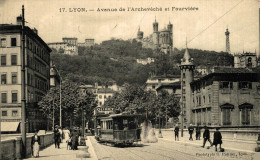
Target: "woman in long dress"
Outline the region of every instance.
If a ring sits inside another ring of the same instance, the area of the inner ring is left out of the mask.
[[[31,144],[32,148],[32,153],[33,157],[39,157],[40,142],[40,138],[37,133],[39,132],[35,131],[35,133],[33,137],[32,138]]]

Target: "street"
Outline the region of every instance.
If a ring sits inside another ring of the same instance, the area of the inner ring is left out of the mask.
[[[173,159],[180,160],[187,160],[194,159],[192,160],[201,159],[252,159],[253,155],[250,153],[245,153],[234,151],[219,152],[215,152],[214,148],[206,149],[207,148],[202,148],[198,146],[191,145],[184,143],[170,141],[159,139],[158,143],[147,143],[141,144],[140,142],[136,144],[131,147],[125,147],[121,148],[117,147],[113,147],[111,144],[99,143],[92,137],[90,139],[98,159],[106,159],[123,160],[121,159],[128,160],[138,160],[142,159],[153,160],[175,160]]]

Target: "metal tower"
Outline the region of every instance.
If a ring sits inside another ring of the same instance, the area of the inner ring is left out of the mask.
[[[228,30],[228,28],[227,28],[225,33],[226,37],[226,52],[230,53],[230,47],[229,36],[230,32]]]

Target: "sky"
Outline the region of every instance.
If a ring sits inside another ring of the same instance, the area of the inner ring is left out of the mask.
[[[188,48],[195,48],[204,50],[225,51],[226,43],[225,31],[228,26],[230,33],[230,48],[232,53],[255,52],[259,53],[259,0],[165,0],[87,0],[0,0],[0,24],[15,24],[17,16],[21,14],[22,5],[24,4],[25,8],[25,19],[29,27],[38,29],[38,33],[43,40],[47,43],[52,42],[61,42],[63,37],[77,37],[79,42],[83,42],[85,38],[94,38],[96,43],[113,38],[120,38],[125,40],[135,38],[139,27],[144,33],[144,37],[149,36],[153,31],[152,25],[156,16],[156,19],[159,24],[159,30],[163,29],[170,21],[173,25],[173,42],[174,47],[181,49],[185,47],[186,39],[187,36]],[[162,8],[162,11],[127,11],[128,7],[138,8],[142,7],[145,8],[153,7]],[[183,11],[172,10],[172,7],[179,8],[184,8],[191,7],[198,8],[198,10],[181,10]],[[69,12],[69,8],[85,8],[86,12]],[[117,11],[97,11],[97,9],[109,9],[117,9]],[[126,11],[119,11],[120,8],[125,8]],[[60,8],[65,8],[65,12]],[[169,11],[164,9],[169,8]]]

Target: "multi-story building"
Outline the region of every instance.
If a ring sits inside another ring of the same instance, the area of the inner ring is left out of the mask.
[[[103,86],[99,86],[98,83],[95,83],[95,85],[82,85],[81,87],[83,94],[87,91],[85,90],[87,90],[91,92],[96,96],[96,100],[98,101],[98,107],[103,106],[106,100],[111,97],[117,92],[120,92],[121,90],[121,88],[114,82],[108,82],[107,85]]]
[[[234,67],[237,68],[252,68],[257,67],[259,62],[258,61],[256,53],[250,53],[248,52],[244,53],[243,51],[243,54],[234,54]]]
[[[151,58],[149,57],[145,59],[136,59],[137,63],[144,65],[146,65],[154,62],[154,58]]]
[[[87,47],[94,46],[94,41],[96,40],[92,39],[88,38],[90,39],[85,39],[85,42],[81,43],[78,43],[78,46]]]
[[[170,75],[166,75],[168,76],[151,76],[147,79],[146,83],[146,87],[145,88],[147,91],[150,90],[155,92],[157,87],[158,87],[164,84],[165,85],[166,85],[180,81],[180,76]]]
[[[78,42],[76,37],[64,37],[62,38],[63,42],[76,46],[78,45]]]
[[[17,17],[17,25],[9,24],[0,24],[0,73],[1,77],[0,90],[0,96],[1,118],[2,123],[15,122],[19,123],[21,120],[21,102],[22,96],[21,89],[22,91],[21,78],[22,51],[21,47],[22,41],[21,31],[22,29],[21,22],[21,17]],[[46,123],[41,116],[40,111],[39,113],[37,102],[46,94],[49,89],[50,69],[50,54],[51,50],[48,46],[38,35],[36,31],[29,28],[30,27],[25,26],[24,30],[25,36],[25,64],[26,66],[25,71],[26,75],[25,80],[26,105],[28,125],[27,126],[27,131],[31,131],[34,129],[46,129],[45,127]]]
[[[196,80],[193,80],[195,67],[187,49],[187,47],[180,67],[181,69],[181,83],[182,93],[181,100],[184,122],[184,126],[187,126],[191,123],[197,125],[220,126],[235,127],[246,126],[244,127],[253,126],[260,126],[260,121],[259,117],[260,109],[260,73],[251,69],[245,68],[221,67],[215,67],[213,71]]]
[[[73,55],[78,55],[78,45],[77,38],[65,38],[67,37],[61,39],[63,39],[63,42],[58,42],[48,43],[48,45],[50,48],[54,48],[55,49],[59,52],[63,52],[64,54]]]

